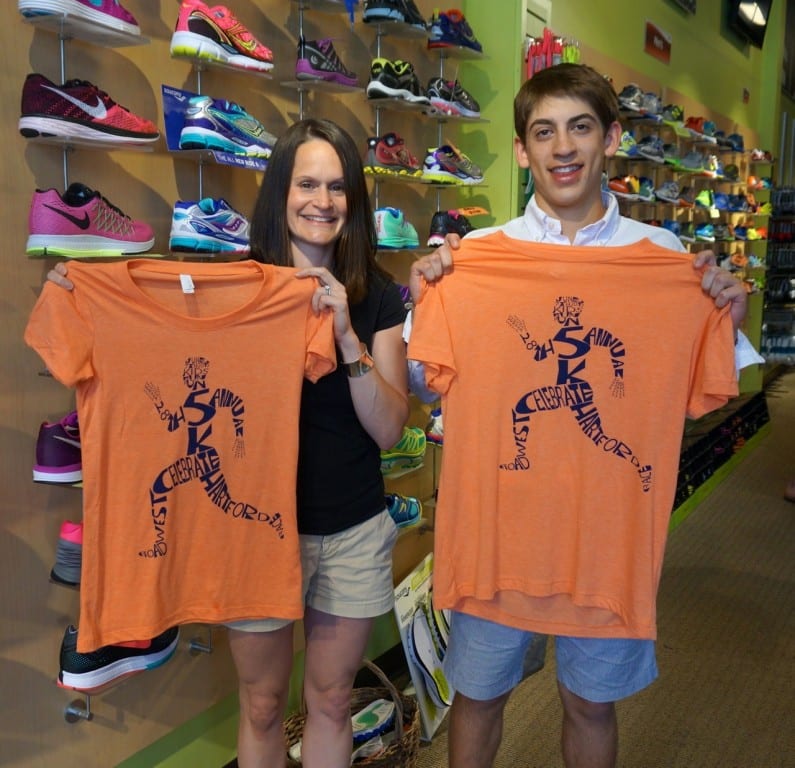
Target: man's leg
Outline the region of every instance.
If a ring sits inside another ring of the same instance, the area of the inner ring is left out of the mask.
[[[502,737],[502,720],[504,708],[512,690],[522,679],[524,658],[529,644],[533,637],[532,633],[453,611],[449,640],[443,664],[445,676],[456,691],[450,713],[449,736],[449,768],[492,768]]]
[[[616,762],[618,742],[616,710],[614,702],[590,702],[571,692],[559,682],[558,687],[563,707],[563,721],[561,741],[563,757],[566,768],[614,768]]]
[[[449,713],[448,750],[449,768],[492,768],[502,737],[504,707],[510,695],[510,691],[494,699],[481,701],[468,698],[460,693],[456,693]]]
[[[567,768],[614,768],[617,759],[618,743],[615,702],[632,695],[650,684],[657,676],[654,641],[641,639],[597,638],[578,638],[557,636],[556,641],[556,652],[558,687],[564,713],[561,740],[564,762]]]

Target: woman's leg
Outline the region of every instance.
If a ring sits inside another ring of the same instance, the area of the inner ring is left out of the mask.
[[[302,760],[305,768],[347,768],[350,764],[352,745],[350,702],[355,675],[360,668],[373,620],[337,617],[308,607],[305,614],[306,651],[304,691],[307,713],[302,744]]]
[[[238,737],[238,765],[242,768],[283,768],[286,763],[286,751],[283,727],[283,721],[288,695],[293,656],[293,623],[267,633],[229,629],[229,643],[239,681],[240,719]]]

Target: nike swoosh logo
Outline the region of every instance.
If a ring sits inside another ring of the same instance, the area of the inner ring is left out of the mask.
[[[55,87],[43,85],[44,88],[53,92],[65,99],[74,105],[78,107],[97,120],[101,120],[107,118],[107,109],[99,97],[97,97],[97,103],[93,105],[86,103]]]
[[[84,213],[82,217],[78,217],[60,209],[44,203],[44,207],[62,216],[81,229],[85,230],[89,228],[90,224],[90,220],[88,214]]]
[[[79,440],[75,440],[70,438],[58,435],[53,435],[53,438],[77,448],[81,448],[81,444]]]

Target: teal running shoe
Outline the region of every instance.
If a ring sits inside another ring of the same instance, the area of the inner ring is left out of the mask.
[[[189,101],[185,116],[185,122],[180,134],[179,148],[184,150],[193,149],[204,149],[228,152],[233,154],[268,159],[277,138],[269,133],[259,121],[247,113],[244,108],[236,103],[200,95],[192,97]]]
[[[413,225],[406,221],[402,211],[393,207],[384,207],[376,210],[374,215],[377,237],[377,244],[379,248],[399,249],[406,248],[419,248],[419,238],[416,230]]]
[[[392,493],[393,494],[385,494],[385,505],[390,515],[398,528],[406,528],[411,527],[419,523],[422,515],[422,506],[420,501],[414,497],[410,497]]]

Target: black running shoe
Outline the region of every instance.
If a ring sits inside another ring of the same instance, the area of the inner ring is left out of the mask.
[[[426,91],[432,107],[445,114],[474,118],[480,118],[480,108],[478,103],[460,84],[457,80],[452,82],[440,77],[433,77],[429,82]]]
[[[298,49],[296,65],[296,78],[300,80],[321,80],[347,86],[355,87],[358,83],[357,75],[346,67],[339,58],[330,39],[324,39],[309,41],[301,39],[298,44]]]
[[[423,90],[411,63],[400,60],[391,61],[384,58],[375,58],[371,64],[371,75],[366,89],[367,97],[372,99],[383,98],[395,98],[422,105],[430,105],[430,100]]]
[[[389,22],[403,22],[424,31],[427,29],[427,23],[413,0],[365,0],[363,11],[363,20],[368,23]]]
[[[172,627],[151,640],[146,641],[104,646],[92,652],[80,653],[76,651],[78,630],[70,625],[65,631],[60,652],[60,670],[58,678],[58,686],[91,693],[98,690],[131,674],[158,667],[168,661],[173,655],[177,647],[179,635],[178,627]]]
[[[476,229],[465,215],[455,210],[448,211],[438,211],[433,215],[430,227],[429,237],[427,243],[428,247],[437,247],[443,244],[448,233],[453,233],[463,237],[468,233]]]

